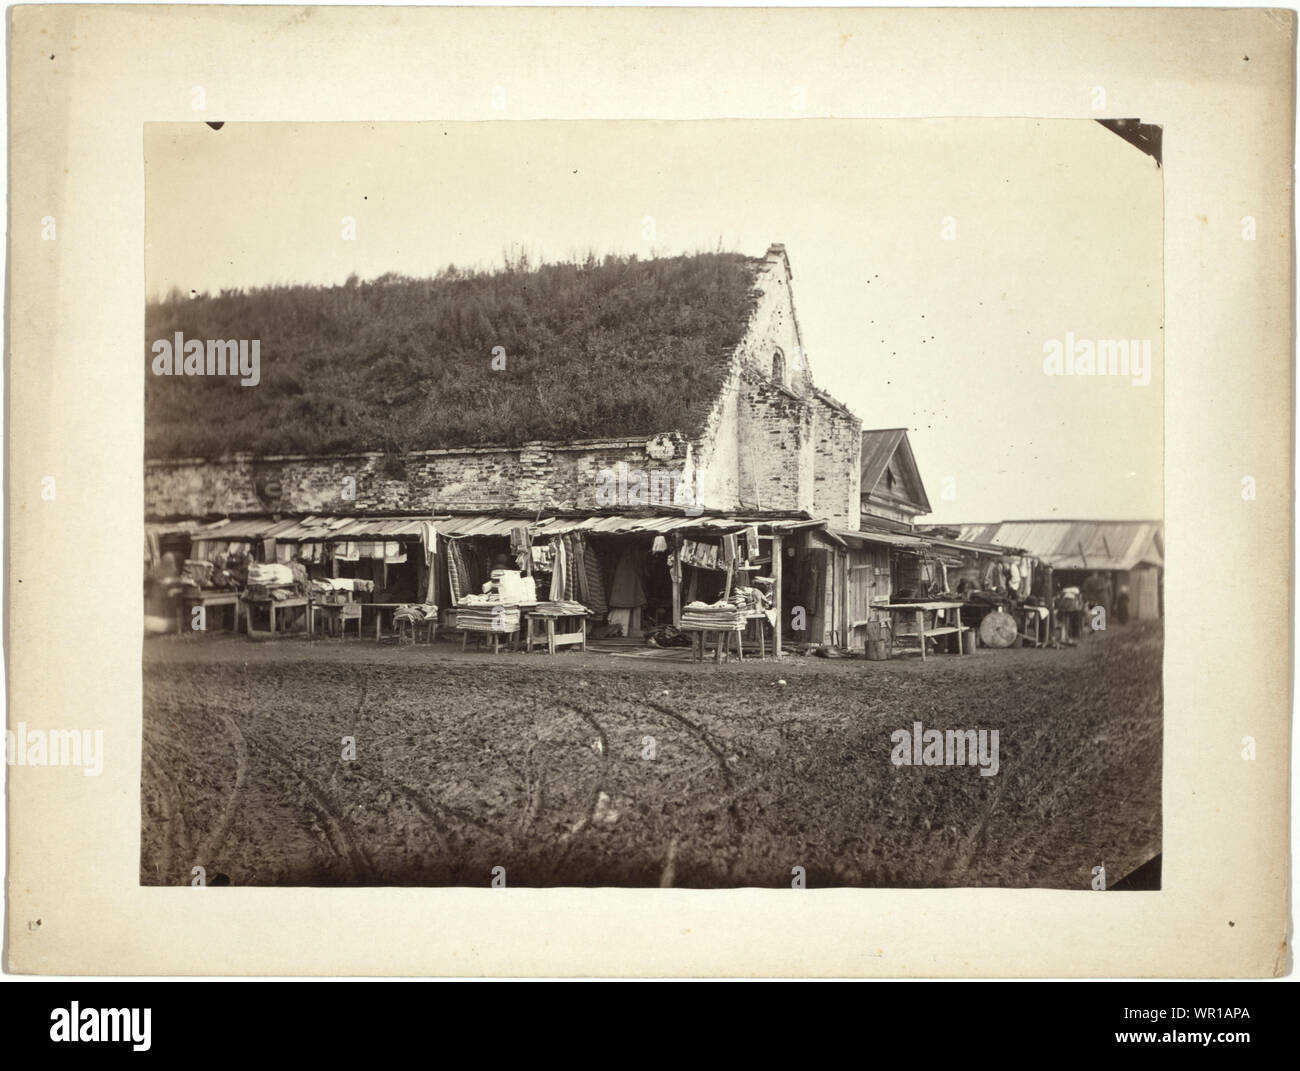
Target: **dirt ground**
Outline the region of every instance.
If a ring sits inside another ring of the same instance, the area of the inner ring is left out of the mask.
[[[165,637],[145,642],[141,883],[190,884],[193,865],[237,885],[488,885],[497,866],[511,886],[789,887],[794,867],[804,867],[808,886],[981,886],[1089,889],[1093,866],[1104,865],[1111,884],[1161,851],[1161,624],[1146,621],[1094,635],[1074,649],[992,651],[880,662],[793,657],[717,665],[567,651],[555,656],[462,652],[451,643],[401,648],[372,641]],[[999,772],[985,778],[975,766],[895,766],[891,733],[917,721],[926,728],[999,730]],[[346,736],[355,741],[355,758],[344,757]]]

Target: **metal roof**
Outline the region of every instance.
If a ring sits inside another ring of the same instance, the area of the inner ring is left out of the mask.
[[[854,540],[892,546],[927,546],[928,540],[921,537],[896,533],[871,530],[856,530],[834,529],[835,534],[845,540],[850,542]]]
[[[530,527],[534,537],[542,537],[578,531],[612,534],[645,533],[660,534],[676,530],[714,530],[724,532],[736,532],[751,526],[778,532],[790,531],[798,528],[819,526],[822,522],[807,520],[778,520],[767,518],[696,516],[677,515],[669,516],[645,516],[615,515],[584,518],[555,518]]]
[[[689,516],[599,515],[584,517],[545,518],[537,520],[488,514],[468,514],[448,517],[357,518],[320,516],[277,521],[269,518],[250,518],[220,521],[193,534],[196,539],[225,540],[252,540],[272,537],[282,541],[400,540],[420,538],[425,523],[431,523],[441,536],[453,538],[490,536],[507,537],[514,528],[525,525],[535,539],[579,531],[604,534],[661,533],[677,530],[698,530],[737,532],[754,525],[767,532],[788,532],[803,528],[822,528],[825,522],[811,519],[733,516]]]
[[[1163,566],[1163,525],[1158,521],[1130,521],[1126,522],[1046,520],[1042,521],[1020,521],[960,526],[960,541],[994,543],[1003,546],[1021,548],[1054,568],[1067,569],[1128,570],[1140,564]]]
[[[270,518],[247,518],[235,520],[226,520],[193,532],[192,536],[194,540],[250,541],[278,536],[279,532],[292,528],[299,523],[295,520],[274,520]]]
[[[457,538],[467,536],[508,536],[513,529],[521,525],[526,526],[535,531],[535,525],[526,518],[511,518],[486,514],[482,515],[465,515],[436,520],[434,524],[439,533],[444,536]]]

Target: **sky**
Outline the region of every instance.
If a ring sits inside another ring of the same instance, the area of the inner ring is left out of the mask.
[[[1153,519],[1163,517],[1163,174],[1153,159],[1092,120],[974,119],[380,123],[147,124],[146,129],[146,294],[284,283],[341,283],[349,276],[430,275],[447,265],[492,268],[508,251],[551,262],[609,253],[665,256],[721,249],[760,257],[774,241],[787,246],[798,318],[815,382],[854,410],[866,428],[906,427],[934,511],[919,521],[935,523],[1013,519]],[[1043,363],[1053,341],[1071,340],[1150,340],[1151,382],[1135,386],[1131,376],[1046,374]]]

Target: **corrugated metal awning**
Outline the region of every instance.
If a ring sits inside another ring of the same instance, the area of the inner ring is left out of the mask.
[[[804,520],[785,521],[759,518],[675,515],[659,516],[608,515],[583,518],[557,518],[529,527],[535,539],[579,531],[603,534],[662,534],[667,532],[692,530],[725,533],[739,532],[748,527],[756,527],[762,532],[785,532],[804,527],[821,527],[824,522]]]
[[[514,528],[525,525],[535,532],[535,525],[526,518],[510,518],[487,514],[480,515],[463,515],[440,519],[434,522],[439,534],[447,537],[456,538],[471,536],[488,536],[507,537]]]
[[[194,540],[250,541],[278,536],[278,533],[292,528],[299,523],[295,520],[283,520],[277,521],[270,518],[248,518],[221,522],[192,533]]]
[[[847,542],[867,542],[892,546],[908,546],[915,547],[928,545],[929,541],[921,537],[873,530],[854,530],[834,529],[835,534]]]

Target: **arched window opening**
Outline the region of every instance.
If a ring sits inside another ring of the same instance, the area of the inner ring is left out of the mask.
[[[786,378],[785,359],[782,352],[778,349],[773,353],[772,366],[772,381],[782,386],[786,386]]]

